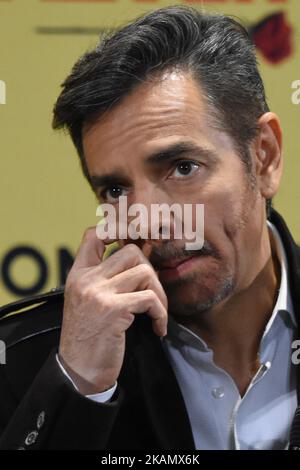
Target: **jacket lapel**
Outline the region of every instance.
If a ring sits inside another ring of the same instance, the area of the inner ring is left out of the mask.
[[[270,220],[277,228],[280,234],[285,250],[287,256],[288,268],[288,274],[289,282],[294,309],[298,325],[300,325],[300,249],[295,242],[292,237],[282,217],[273,209],[271,213]]]
[[[270,220],[275,225],[279,232],[285,249],[288,265],[288,276],[294,310],[298,326],[298,333],[299,335],[300,315],[300,249],[293,239],[282,217],[272,208]],[[299,365],[297,368],[297,386],[298,406],[295,413],[291,428],[289,450],[300,450],[300,374]]]
[[[140,337],[140,341],[134,352],[134,358],[142,387],[142,391],[145,404],[151,422],[161,448],[167,450],[174,449],[195,449],[191,427],[183,398],[177,381],[174,373],[166,357],[159,338],[153,333],[151,321],[149,317],[142,315],[139,331]]]
[[[289,444],[288,450],[300,450],[300,406],[298,406],[296,410],[291,428]]]

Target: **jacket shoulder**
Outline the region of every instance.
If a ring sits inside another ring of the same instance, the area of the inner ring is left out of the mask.
[[[5,342],[6,347],[9,347],[26,339],[50,331],[61,328],[64,298],[64,286],[61,286],[44,293],[24,298],[0,307],[0,339]]]

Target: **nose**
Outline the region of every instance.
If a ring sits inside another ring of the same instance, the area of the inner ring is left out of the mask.
[[[134,197],[130,197],[130,203],[127,208],[128,214],[128,232],[129,238],[128,242],[133,242],[140,246],[144,246],[145,242],[160,243],[162,239],[166,240],[170,240],[174,238],[175,223],[181,223],[181,206],[173,203],[165,192],[156,186],[144,186],[135,190]],[[178,209],[173,211],[172,208],[176,209],[175,205]]]

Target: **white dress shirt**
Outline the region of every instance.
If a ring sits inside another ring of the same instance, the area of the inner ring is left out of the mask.
[[[162,338],[162,346],[175,374],[184,399],[192,429],[196,450],[226,450],[230,449],[243,450],[283,449],[287,448],[290,428],[297,404],[295,367],[291,363],[292,343],[296,334],[296,323],[290,293],[287,274],[287,262],[280,236],[275,226],[268,221],[269,228],[274,236],[277,253],[281,267],[281,278],[278,296],[273,312],[265,328],[259,349],[260,367],[242,398],[236,385],[230,375],[214,363],[213,352],[199,336],[169,316],[167,337]],[[117,381],[112,388],[102,393],[88,396],[92,400],[99,402],[109,401],[117,387]],[[57,356],[58,363],[65,374],[70,378],[62,366]]]

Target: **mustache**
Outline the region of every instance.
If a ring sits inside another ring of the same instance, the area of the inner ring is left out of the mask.
[[[177,245],[172,244],[168,242],[159,246],[152,246],[152,250],[148,259],[155,269],[159,269],[162,263],[166,262],[172,259],[184,260],[193,257],[207,256],[211,256],[217,259],[220,259],[220,254],[216,247],[206,240],[205,240],[202,248],[198,250],[188,250],[183,246],[181,247]]]

